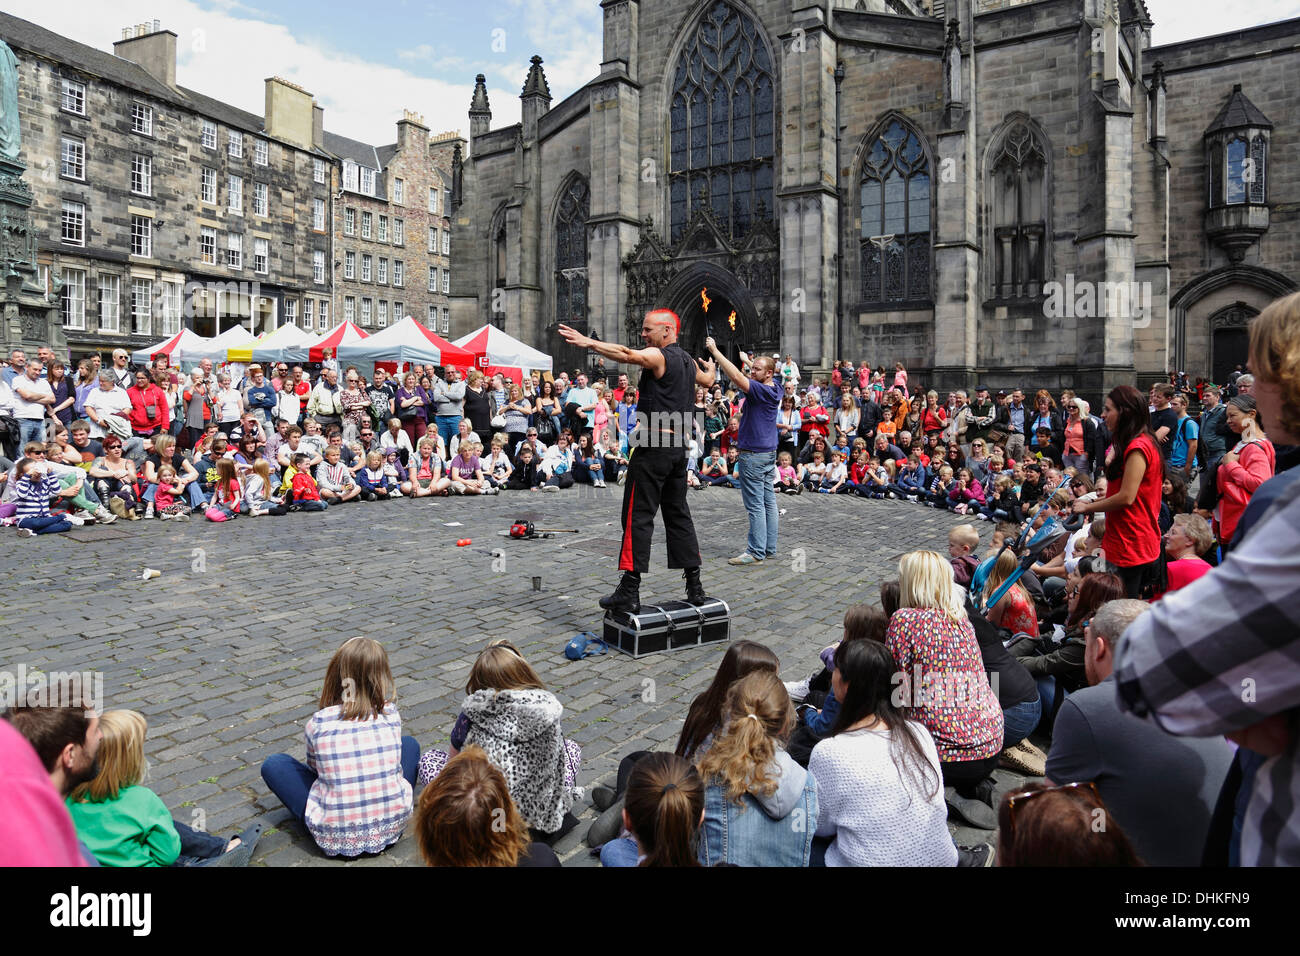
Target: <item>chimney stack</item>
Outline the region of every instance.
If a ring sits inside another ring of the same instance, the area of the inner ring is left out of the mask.
[[[268,135],[304,149],[311,149],[314,144],[315,120],[315,103],[311,94],[301,87],[280,77],[274,77],[265,79],[265,106],[264,127]]]
[[[139,66],[170,89],[176,87],[177,36],[174,32],[161,30],[159,20],[123,28],[122,39],[114,43],[114,54]]]

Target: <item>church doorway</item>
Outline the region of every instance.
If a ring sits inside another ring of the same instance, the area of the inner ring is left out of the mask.
[[[706,357],[705,341],[707,337],[713,337],[723,355],[739,366],[739,351],[753,352],[756,344],[757,317],[754,303],[747,289],[727,270],[712,264],[698,264],[679,272],[663,291],[664,306],[675,311],[681,320],[680,344],[691,356]]]

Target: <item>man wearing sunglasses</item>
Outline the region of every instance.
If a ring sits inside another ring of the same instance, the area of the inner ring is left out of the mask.
[[[1113,675],[1115,645],[1127,627],[1151,609],[1147,602],[1123,599],[1105,603],[1085,626],[1085,670],[1090,686],[1069,694],[1058,712],[1046,765],[1046,778],[1057,783],[1093,781],[1105,804],[1144,862],[1153,866],[1199,866],[1217,796],[1232,759],[1232,747],[1222,738],[1173,737],[1151,722],[1139,720],[1119,710]]]

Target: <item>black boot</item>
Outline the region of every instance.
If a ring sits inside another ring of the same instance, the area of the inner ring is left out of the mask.
[[[629,614],[637,614],[640,609],[639,591],[640,579],[640,574],[636,572],[624,572],[617,589],[610,595],[599,600],[599,606],[607,610],[623,612]]]
[[[697,604],[703,603],[709,600],[702,586],[699,567],[684,569],[684,575],[686,586],[686,603]]]

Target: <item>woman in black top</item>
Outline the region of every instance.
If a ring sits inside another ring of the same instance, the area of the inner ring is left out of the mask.
[[[471,430],[486,440],[493,434],[490,423],[495,413],[495,403],[485,386],[483,374],[476,369],[469,371],[464,402],[464,417],[471,422]]]

